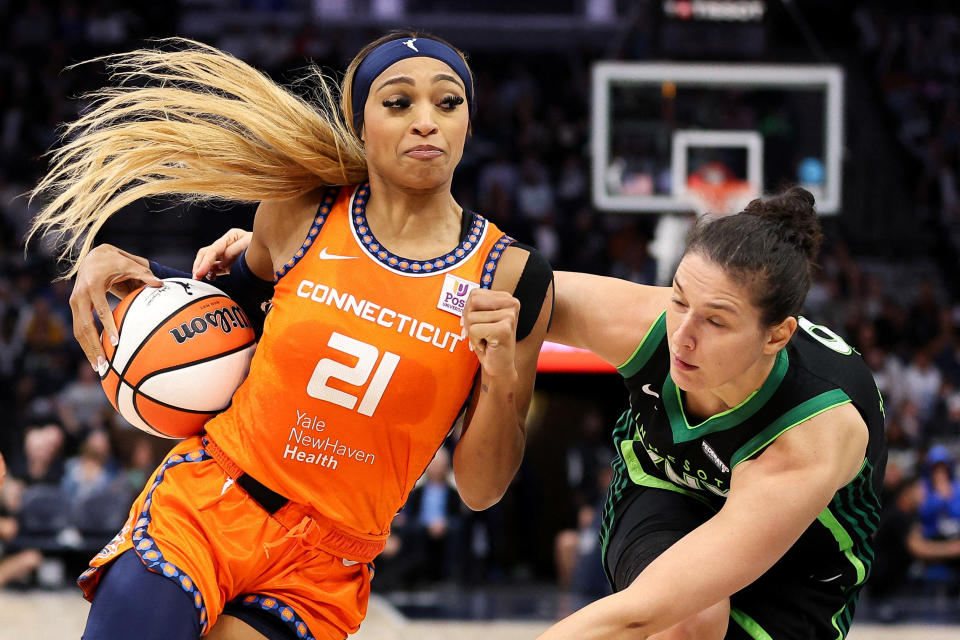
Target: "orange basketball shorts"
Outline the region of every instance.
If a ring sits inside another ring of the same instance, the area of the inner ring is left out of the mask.
[[[132,549],[149,569],[176,581],[193,599],[203,635],[215,624],[226,604],[235,600],[245,606],[258,607],[286,623],[298,638],[335,639],[357,631],[366,611],[372,570],[368,563],[349,561],[330,552],[323,540],[331,535],[324,525],[306,514],[292,527],[291,510],[286,507],[272,516],[238,486],[205,447],[201,435],[179,442],[155,472],[134,504],[125,527],[93,560],[78,581],[87,599],[92,600],[103,568],[122,553]]]

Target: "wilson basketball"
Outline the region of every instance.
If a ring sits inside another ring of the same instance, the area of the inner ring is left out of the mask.
[[[247,318],[239,306],[224,293],[208,283],[182,278],[167,278],[160,289],[146,286],[126,296],[113,312],[118,332],[118,345],[114,348],[108,340],[102,340],[109,368],[101,378],[102,385],[111,403],[128,422],[149,433],[167,438],[183,438],[199,433],[207,420],[228,406],[234,392],[247,375],[249,363],[255,348],[255,336]]]

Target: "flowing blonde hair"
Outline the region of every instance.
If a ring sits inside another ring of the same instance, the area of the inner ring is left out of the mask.
[[[51,167],[29,196],[42,200],[42,209],[34,219],[27,239],[38,233],[53,232],[61,240],[59,258],[70,266],[66,276],[75,274],[79,262],[91,249],[96,233],[117,210],[143,197],[170,196],[181,202],[222,201],[245,202],[296,197],[323,186],[355,184],[367,179],[367,168],[362,145],[337,106],[329,84],[317,67],[309,67],[317,82],[314,102],[298,97],[257,70],[225,52],[192,40],[175,38],[161,41],[177,50],[142,49],[95,59],[106,63],[114,85],[86,95],[93,102],[87,112],[64,129],[62,145],[51,152]]]

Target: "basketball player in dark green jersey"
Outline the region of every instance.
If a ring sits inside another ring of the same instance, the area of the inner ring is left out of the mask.
[[[613,431],[617,456],[601,533],[605,568],[616,593],[579,610],[544,633],[541,640],[609,638],[699,639],[742,638],[783,640],[842,639],[847,634],[860,588],[869,574],[873,554],[870,538],[878,524],[878,496],[886,458],[881,400],[865,362],[837,334],[798,316],[810,285],[810,272],[822,237],[811,193],[797,187],[779,196],[753,202],[740,214],[696,223],[671,287],[647,287],[609,278],[568,273],[557,274],[555,315],[549,339],[591,350],[619,368],[630,393],[630,406]]]

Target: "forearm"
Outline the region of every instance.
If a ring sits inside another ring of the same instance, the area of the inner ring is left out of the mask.
[[[648,626],[641,616],[639,609],[631,603],[628,590],[607,596],[596,601],[557,623],[539,636],[537,640],[602,640],[606,639],[627,640],[645,640],[651,633]]]
[[[230,272],[220,275],[213,280],[212,284],[223,291],[241,307],[249,319],[257,337],[262,334],[265,318],[264,303],[272,297],[274,289],[273,283],[262,279],[252,273],[246,261],[245,254],[241,254]],[[154,261],[149,261],[149,267],[154,275],[160,278],[168,278],[175,277],[191,279],[191,274],[161,264]]]
[[[525,425],[521,414],[516,407],[517,376],[490,377],[482,374],[480,383],[473,393],[478,394],[475,408],[454,453],[454,469],[461,498],[471,509],[482,510],[498,502],[506,490],[521,462],[525,443]]]
[[[781,558],[828,503],[835,483],[823,477],[816,469],[778,469],[780,457],[758,459],[744,463],[735,471],[726,503],[720,512],[689,533],[658,557],[623,591],[577,613],[549,630],[544,640],[595,638],[645,637],[668,628],[718,603],[756,580]],[[756,521],[758,512],[767,515],[763,521]],[[783,453],[777,449],[768,451],[778,457]]]

